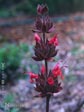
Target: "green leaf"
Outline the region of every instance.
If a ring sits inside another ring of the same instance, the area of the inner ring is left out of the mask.
[[[19,112],[19,109],[18,108],[14,108],[10,111],[8,112]]]
[[[4,99],[4,103],[13,103],[14,101],[14,95],[10,93],[10,94],[7,95]]]

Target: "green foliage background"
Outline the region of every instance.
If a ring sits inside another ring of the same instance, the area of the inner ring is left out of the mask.
[[[50,14],[55,14],[53,15],[60,14],[65,14],[74,12],[79,11],[84,11],[84,0],[9,0],[10,1],[6,0],[0,0],[0,16],[14,16],[20,14],[26,14],[35,15],[36,13],[36,7],[39,2],[39,4],[44,3],[44,1],[48,4],[50,10]]]

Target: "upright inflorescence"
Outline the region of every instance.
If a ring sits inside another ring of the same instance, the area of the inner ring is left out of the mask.
[[[45,63],[46,64],[42,65],[41,69],[39,73],[40,74],[35,74],[31,72],[27,74],[31,75],[30,76],[30,82],[35,84],[36,86],[35,85],[35,90],[39,92],[38,96],[42,97],[46,97],[47,99],[46,112],[50,111],[49,110],[49,104],[48,106],[49,98],[54,94],[52,93],[56,93],[58,92],[62,89],[61,85],[62,84],[58,82],[58,78],[59,76],[62,80],[64,78],[62,74],[62,65],[61,67],[59,63],[58,62],[55,66],[55,67],[49,70],[48,69],[48,61],[52,59],[53,57],[57,55],[58,50],[57,49],[58,43],[57,34],[55,35],[50,39],[46,38],[46,35],[44,34],[52,32],[55,29],[53,23],[51,21],[50,17],[48,15],[48,9],[47,5],[45,5],[41,4],[43,5],[38,5],[37,8],[37,12],[38,16],[35,23],[35,27],[33,31],[34,33],[34,38],[36,42],[34,49],[34,51],[35,55],[32,58],[36,61],[44,61]],[[39,36],[38,33],[42,33],[42,37]]]

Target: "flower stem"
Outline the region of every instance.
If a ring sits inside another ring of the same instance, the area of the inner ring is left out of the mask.
[[[46,112],[49,112],[49,105],[50,95],[47,95],[46,98]],[[48,71],[48,63],[46,59],[45,60],[45,65],[46,73],[45,78],[47,84]],[[45,33],[43,33],[43,40],[44,44],[46,44]]]
[[[49,112],[49,106],[50,96],[49,94],[46,98],[46,112]]]
[[[43,33],[43,41],[45,44],[45,33]]]
[[[48,71],[48,67],[47,60],[45,58],[45,63],[46,73],[46,77],[47,79]],[[43,33],[43,40],[44,44],[46,44],[45,33]]]
[[[47,75],[48,75],[48,64],[46,59],[45,62],[46,74]],[[47,77],[47,76],[46,76],[46,77]]]

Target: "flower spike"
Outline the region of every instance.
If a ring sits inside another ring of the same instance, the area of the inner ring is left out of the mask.
[[[62,87],[61,88],[61,83],[59,83],[59,78],[64,79],[64,77],[62,73],[62,68],[64,68],[64,65],[60,63],[63,61],[58,61],[56,65],[52,70],[52,67],[49,71],[48,66],[48,61],[53,59],[53,57],[57,55],[58,51],[57,49],[58,43],[58,42],[57,34],[53,37],[50,39],[46,38],[46,33],[49,33],[53,31],[54,30],[54,26],[49,16],[47,15],[48,9],[47,5],[42,5],[44,4],[37,6],[37,10],[38,16],[35,23],[35,27],[33,31],[34,33],[34,38],[36,42],[34,48],[34,56],[32,58],[36,61],[44,61],[45,64],[43,65],[42,66],[39,72],[39,74],[35,74],[31,72],[29,73],[28,73],[30,77],[30,82],[33,83],[34,83],[35,87],[34,87],[37,92],[39,92],[39,94],[35,96],[38,97],[46,97],[47,101],[46,99],[47,104],[46,107],[46,112],[50,112],[48,111],[49,109],[49,100],[51,96],[55,93],[59,93],[57,92],[61,91]],[[42,33],[41,37],[37,34],[39,33]]]

